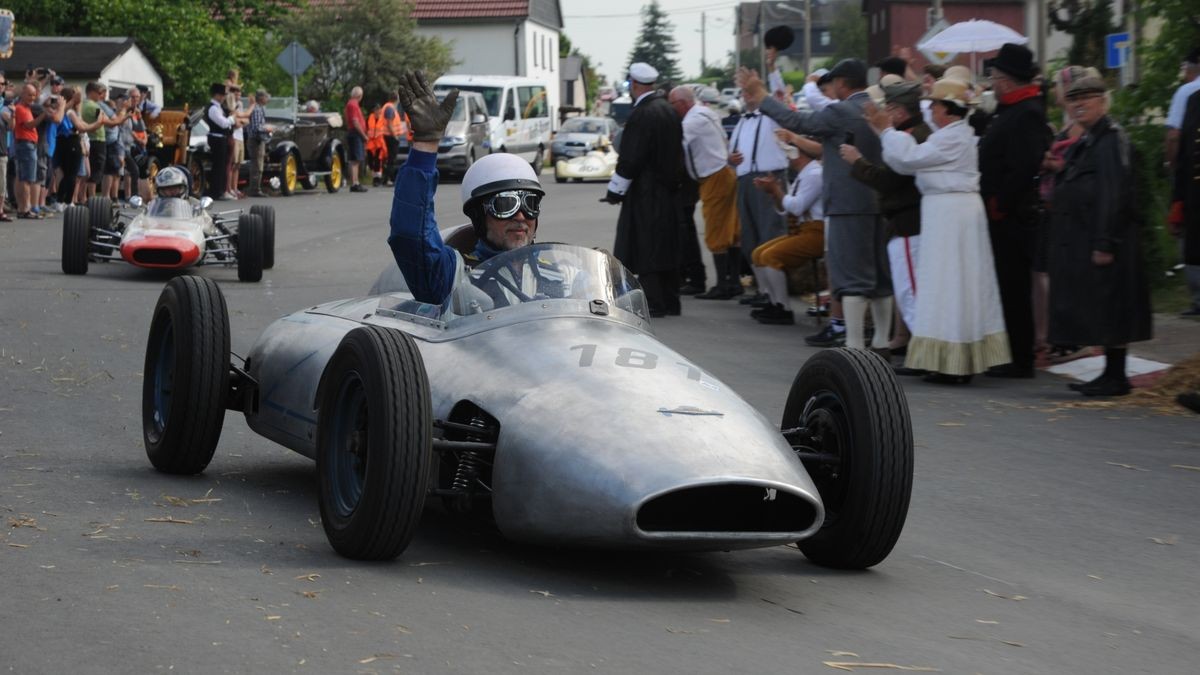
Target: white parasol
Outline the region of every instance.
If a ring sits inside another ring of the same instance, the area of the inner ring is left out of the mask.
[[[951,25],[927,40],[917,45],[920,50],[943,52],[984,52],[996,50],[1006,43],[1025,44],[1029,39],[1008,27],[991,21],[973,19]]]

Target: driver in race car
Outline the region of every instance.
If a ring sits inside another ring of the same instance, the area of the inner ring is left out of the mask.
[[[163,169],[156,174],[154,182],[156,195],[158,199],[184,198],[188,191],[188,177],[181,168],[171,166]]]
[[[463,308],[481,299],[471,282],[471,269],[502,253],[533,244],[544,191],[530,164],[511,154],[491,154],[476,161],[463,176],[461,188],[463,211],[470,219],[478,240],[473,252],[464,256],[441,239],[434,213],[434,197],[438,179],[436,167],[438,146],[455,106],[459,90],[453,89],[439,103],[421,70],[402,75],[399,90],[400,102],[409,116],[414,140],[407,159],[397,174],[390,218],[389,246],[415,300],[440,305],[454,294],[455,304]],[[519,292],[484,287],[483,291],[497,304],[510,304],[522,298],[541,275],[527,266],[522,270],[514,270],[501,285]]]

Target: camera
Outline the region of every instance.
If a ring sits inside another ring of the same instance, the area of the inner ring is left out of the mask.
[[[49,69],[45,67],[40,67],[35,70],[35,74],[40,78],[46,78],[49,74]]]

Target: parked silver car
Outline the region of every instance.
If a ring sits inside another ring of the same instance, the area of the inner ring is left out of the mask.
[[[456,106],[439,145],[437,167],[443,175],[456,175],[461,177],[479,157],[488,154],[486,143],[489,131],[486,105],[483,97],[479,92],[460,91]],[[435,93],[440,101],[448,92],[439,90]]]
[[[551,155],[552,163],[565,159],[583,156],[600,147],[600,140],[603,136],[611,143],[619,127],[615,119],[604,117],[576,117],[565,120],[551,142]]]

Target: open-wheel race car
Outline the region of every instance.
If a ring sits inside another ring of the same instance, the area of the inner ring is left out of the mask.
[[[275,213],[272,206],[256,204],[249,209],[210,213],[211,199],[169,198],[159,197],[143,205],[139,197],[131,198],[132,208],[119,208],[108,198],[92,197],[85,206],[71,206],[64,212],[62,246],[62,271],[70,276],[87,274],[91,262],[123,261],[138,267],[158,269],[181,269],[208,265],[236,266],[240,281],[260,281],[264,269],[274,267]]]
[[[229,321],[223,294],[213,281],[182,276],[168,282],[154,310],[145,359],[143,401],[144,445],[153,467],[171,474],[203,472],[215,453],[227,409],[242,412],[252,430],[317,462],[321,519],[328,540],[338,553],[354,559],[391,559],[405,550],[429,499],[454,512],[475,512],[491,518],[502,535],[514,540],[556,546],[628,549],[727,550],[796,543],[810,561],[834,568],[863,569],[883,561],[903,530],[911,492],[913,444],[906,400],[890,368],[876,354],[854,350],[824,350],[806,362],[790,387],[781,427],[773,424],[716,377],[653,337],[643,292],[627,269],[602,251],[558,244],[537,244],[503,253],[477,266],[443,306],[414,301],[394,265],[379,278],[371,295],[317,305],[274,321],[239,361],[231,361]],[[470,229],[446,240],[462,250]]]

